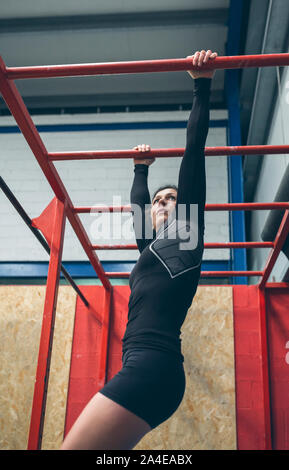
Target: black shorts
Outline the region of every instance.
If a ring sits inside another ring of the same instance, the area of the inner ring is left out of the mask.
[[[153,429],[172,416],[179,406],[183,398],[186,384],[185,374],[182,360],[173,354],[158,350],[133,348],[125,352],[122,357],[123,365],[120,371],[108,382],[104,386],[99,392],[121,405],[146,421],[150,426]]]

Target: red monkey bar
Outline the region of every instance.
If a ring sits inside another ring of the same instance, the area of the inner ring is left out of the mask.
[[[17,79],[96,75],[105,74],[139,73],[199,70],[198,66],[192,66],[192,58],[89,64],[19,67],[6,67],[0,56],[0,90],[5,101],[36,158],[55,195],[55,215],[53,221],[53,234],[51,238],[51,253],[47,285],[44,317],[41,335],[37,375],[35,384],[28,449],[41,448],[41,441],[52,340],[52,336],[64,232],[64,222],[67,217],[104,288],[104,306],[105,321],[109,323],[112,286],[108,277],[128,277],[130,273],[105,273],[94,249],[135,249],[136,245],[92,245],[79,218],[78,213],[98,211],[100,208],[75,208],[53,163],[54,160],[96,159],[103,158],[134,158],[140,156],[137,151],[122,151],[60,152],[49,153],[44,144],[13,81]],[[289,232],[289,203],[222,204],[206,205],[205,210],[248,210],[285,209],[283,219],[274,242],[261,242],[210,244],[205,244],[205,248],[271,248],[269,258],[263,271],[246,271],[202,272],[201,277],[261,276],[259,287],[263,289]],[[289,54],[269,54],[263,55],[216,57],[215,61],[202,66],[202,70],[217,69],[229,69],[250,67],[289,66]],[[289,146],[214,147],[205,149],[205,156],[226,155],[248,155],[289,153]],[[156,149],[148,152],[148,156],[160,158],[182,156],[185,149]],[[99,384],[105,383],[107,358],[105,356],[101,358],[99,370]],[[108,327],[102,335],[102,346],[107,355],[108,343]],[[130,212],[130,206],[118,208]],[[117,208],[107,208],[111,212]]]
[[[109,150],[105,151],[95,151],[61,152],[54,152],[48,153],[48,161],[77,160],[105,159],[107,158],[111,159],[124,158],[143,158],[138,151],[132,150]],[[227,156],[240,155],[253,155],[257,154],[261,155],[266,154],[289,154],[289,145],[281,145],[277,146],[269,145],[262,145],[258,146],[241,146],[213,147],[205,148],[205,156],[222,156],[229,155]],[[183,156],[185,148],[176,148],[174,149],[152,149],[146,154],[151,157],[164,158]]]
[[[166,72],[175,71],[198,70],[199,66],[193,66],[191,58],[150,60],[141,61],[119,62],[88,64],[77,64],[65,65],[43,66],[17,67],[6,67],[6,77],[11,80],[33,78],[44,78],[74,76],[84,76],[110,74],[147,73],[152,72]],[[289,64],[289,53],[275,54],[251,55],[217,57],[213,62],[209,62],[202,67],[202,70],[217,69],[230,69],[254,67],[285,66]]]

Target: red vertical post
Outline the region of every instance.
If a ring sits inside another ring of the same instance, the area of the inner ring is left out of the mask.
[[[261,348],[261,361],[262,359],[261,369],[263,390],[264,422],[264,450],[272,450],[271,416],[270,394],[269,375],[269,367],[268,344],[267,326],[266,307],[266,296],[265,289],[258,288],[259,300],[259,313]]]
[[[28,444],[28,450],[37,450],[41,448],[45,411],[48,384],[52,347],[56,308],[60,274],[61,260],[63,247],[65,224],[65,205],[59,199],[55,198],[53,219],[51,222],[52,232],[50,252],[50,260],[49,264],[43,317],[40,340],[38,360],[31,416]]]
[[[103,311],[103,318],[101,338],[101,352],[99,365],[98,378],[98,387],[100,388],[104,386],[107,381],[108,356],[109,350],[109,340],[111,321],[112,300],[113,290],[113,286],[110,290],[104,289],[104,295],[102,313]]]
[[[271,410],[269,382],[267,328],[265,297],[265,292],[254,285],[233,286],[234,330],[236,396],[236,418],[238,450],[271,450],[272,446],[271,421]]]

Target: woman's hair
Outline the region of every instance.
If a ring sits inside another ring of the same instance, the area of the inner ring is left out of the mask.
[[[172,184],[165,184],[167,185],[163,185],[160,187],[153,193],[152,200],[152,202],[154,198],[158,192],[164,189],[169,188],[175,189],[177,192],[178,190],[177,186],[176,186]]]

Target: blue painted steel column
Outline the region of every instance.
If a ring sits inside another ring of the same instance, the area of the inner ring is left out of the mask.
[[[225,92],[229,118],[228,123],[227,144],[231,146],[238,146],[242,145],[241,140],[240,110],[239,103],[239,83],[240,69],[230,69],[225,71]],[[231,56],[238,55],[239,51],[241,27],[243,4],[243,0],[231,0],[229,13],[228,32],[226,50],[226,55]],[[240,203],[244,202],[243,181],[242,156],[230,156],[228,162],[229,202],[236,203]],[[244,211],[230,211],[230,240],[235,242],[239,241],[241,242],[246,241],[245,230],[245,218]],[[231,254],[232,270],[247,270],[246,249],[232,249]],[[247,277],[235,277],[231,279],[233,284],[248,284]]]

